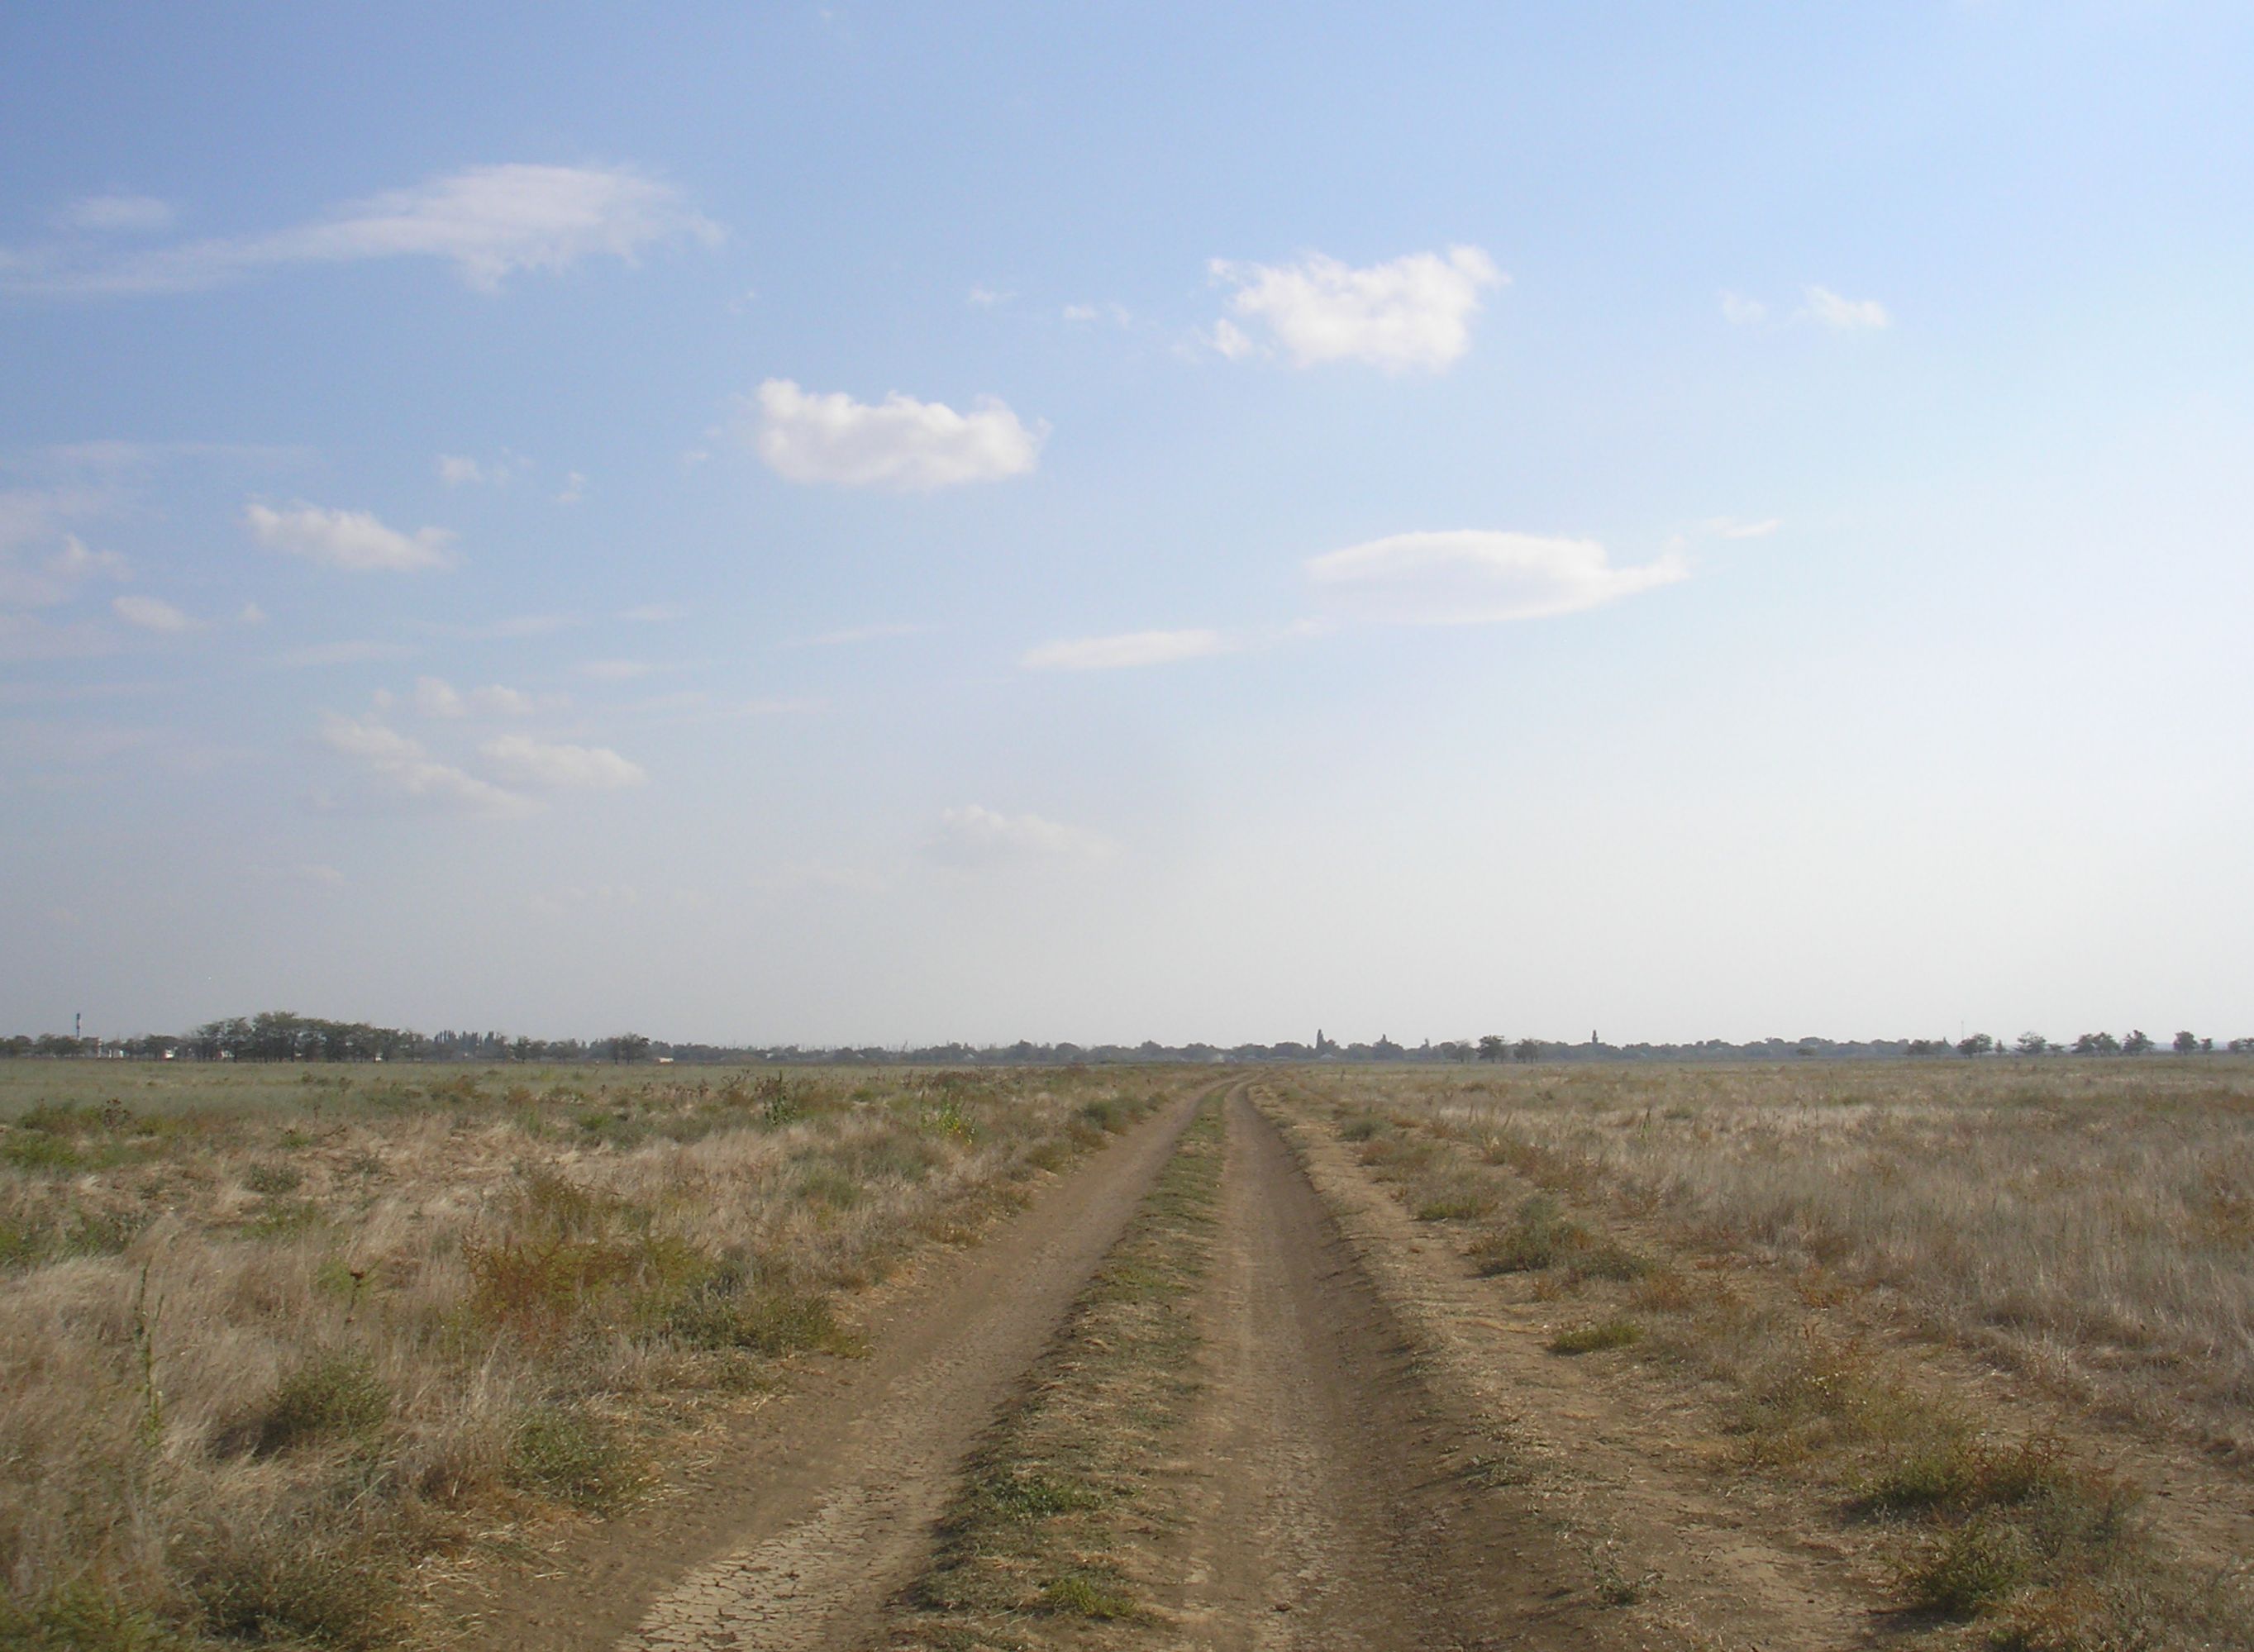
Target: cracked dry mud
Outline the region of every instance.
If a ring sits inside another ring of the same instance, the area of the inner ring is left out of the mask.
[[[1327,1147],[1292,1146],[1242,1079],[1228,1088],[1222,1228],[1200,1302],[1199,1386],[1122,1553],[1157,1609],[1132,1626],[1035,1615],[1009,1628],[1012,1645],[1268,1649],[1839,1646],[1867,1643],[1869,1600],[1854,1578],[1814,1577],[1805,1555],[1790,1557],[1791,1586],[1742,1600],[1752,1556],[1682,1533],[1667,1555],[1676,1565],[1712,1567],[1695,1624],[1606,1604],[1598,1568],[1572,1520],[1494,1455],[1514,1427],[1509,1396],[1465,1365],[1481,1320],[1458,1313],[1436,1334],[1435,1275],[1389,1200]],[[941,1260],[869,1327],[870,1357],[810,1373],[794,1396],[764,1410],[692,1494],[592,1530],[532,1584],[488,1598],[466,1625],[468,1643],[536,1648],[821,1648],[856,1652],[881,1644],[889,1613],[933,1557],[934,1529],[972,1447],[1040,1354],[1153,1183],[1206,1090],[1177,1102],[1061,1179],[981,1246]]]

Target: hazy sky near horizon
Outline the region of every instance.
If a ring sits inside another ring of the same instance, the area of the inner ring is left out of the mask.
[[[270,1007],[420,1026],[778,1041],[1516,1037],[1632,1039],[2254,1028],[2254,10],[2164,0],[1938,0],[1881,7],[887,5],[15,7],[0,24],[0,1030],[135,1032]]]

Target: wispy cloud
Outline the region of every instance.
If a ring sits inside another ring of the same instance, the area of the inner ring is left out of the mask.
[[[873,641],[928,634],[934,628],[928,624],[900,622],[883,622],[844,628],[790,640],[786,646],[799,647],[826,647],[848,646]]]
[[[973,803],[944,811],[925,845],[927,856],[940,864],[967,871],[1045,863],[1082,862],[1102,858],[1113,846],[1099,834],[1028,814],[1011,816]]]
[[[267,234],[198,240],[123,256],[76,244],[16,250],[0,260],[0,288],[23,294],[122,295],[170,292],[214,286],[283,267],[400,258],[430,258],[451,263],[472,289],[494,293],[514,273],[562,269],[592,256],[613,256],[632,263],[647,248],[679,241],[717,242],[721,231],[690,208],[677,188],[626,167],[578,167],[514,164],[474,167],[344,205],[315,220]]]
[[[1679,553],[1671,550],[1648,564],[1627,568],[1612,567],[1604,547],[1596,541],[1472,530],[1404,534],[1314,556],[1306,564],[1307,576],[1326,600],[1349,617],[1399,624],[1456,625],[1542,618],[1586,610],[1688,578],[1689,567]]]
[[[1146,631],[1102,637],[1055,640],[1033,648],[1022,656],[1021,666],[1032,670],[1104,670],[1153,666],[1228,653],[1234,645],[1222,632],[1208,629]]]
[[[562,696],[537,697],[525,691],[494,683],[462,691],[439,677],[426,676],[416,678],[411,701],[416,711],[425,717],[452,719],[472,717],[522,717],[564,704]]]
[[[1725,516],[1708,519],[1702,526],[1702,531],[1713,537],[1727,540],[1744,540],[1769,536],[1782,527],[1781,519],[1773,517],[1751,521]]]
[[[113,598],[111,608],[120,620],[140,629],[164,634],[180,634],[197,629],[200,622],[173,605],[156,598],[140,595],[122,595]]]
[[[552,789],[612,790],[645,784],[648,775],[640,766],[606,747],[544,742],[525,736],[507,736],[487,741],[480,747],[480,753],[504,778],[519,784]]]
[[[644,604],[621,611],[617,618],[626,622],[638,624],[669,623],[687,617],[689,610],[685,606],[676,604]]]
[[[1470,324],[1481,307],[1483,291],[1508,282],[1484,250],[1459,245],[1442,254],[1418,253],[1358,270],[1322,254],[1309,254],[1296,263],[1273,266],[1214,259],[1208,267],[1216,279],[1237,288],[1230,305],[1237,318],[1266,328],[1292,363],[1303,367],[1336,361],[1358,361],[1390,372],[1446,370],[1468,349]],[[1219,322],[1211,342],[1225,356],[1250,354],[1250,340],[1239,328]]]
[[[451,531],[428,526],[410,534],[386,526],[371,513],[323,508],[303,504],[281,512],[255,501],[246,508],[244,519],[254,537],[266,547],[331,567],[351,571],[409,571],[450,567],[453,560],[446,549],[455,536]]]
[[[1798,316],[1834,330],[1856,331],[1884,329],[1891,325],[1892,318],[1885,305],[1874,299],[1851,300],[1821,285],[1810,285],[1803,290],[1803,306]]]
[[[356,719],[332,714],[320,728],[320,739],[332,751],[353,761],[365,777],[385,794],[475,815],[495,817],[522,815],[530,811],[529,799],[431,758],[421,744],[373,718]]]
[[[84,197],[71,204],[60,215],[60,222],[68,228],[95,234],[127,234],[157,233],[171,227],[178,216],[176,209],[165,200],[147,195],[119,193]]]
[[[632,681],[652,675],[662,668],[653,662],[622,658],[584,662],[578,668],[581,675],[597,681],[617,682]]]
[[[1768,318],[1768,305],[1760,300],[1751,298],[1732,290],[1724,290],[1719,296],[1719,305],[1725,319],[1733,326],[1749,327],[1758,326]]]
[[[972,286],[968,296],[968,302],[976,307],[992,307],[1007,303],[1017,296],[1014,292],[981,284]]]
[[[920,492],[970,483],[998,480],[1032,471],[1048,430],[1045,422],[1028,427],[1004,402],[983,396],[969,413],[893,392],[874,405],[857,401],[844,393],[809,394],[790,380],[768,380],[756,392],[752,444],[774,472],[792,481]]]

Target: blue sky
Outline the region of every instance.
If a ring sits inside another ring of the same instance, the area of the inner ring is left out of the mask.
[[[1958,3],[1893,6],[885,7],[14,8],[0,32],[0,1024],[138,1031],[268,1006],[418,1025],[772,1040],[1516,1036],[1641,1039],[2119,1028],[2254,1033],[2250,508],[2254,507],[2254,15],[2225,4]]]

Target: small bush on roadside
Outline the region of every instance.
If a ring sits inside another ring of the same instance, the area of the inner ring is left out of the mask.
[[[1576,1327],[1557,1334],[1547,1346],[1551,1353],[1565,1355],[1575,1355],[1630,1346],[1642,1339],[1642,1329],[1634,1321],[1624,1319],[1614,1319]]]
[[[1981,1516],[1956,1526],[1923,1549],[1903,1567],[1900,1582],[1914,1604],[1955,1616],[1970,1616],[2001,1600],[2027,1579],[2034,1560],[2024,1535],[2008,1522]]]
[[[1512,1227],[1488,1236],[1471,1252],[1480,1273],[1487,1275],[1545,1270],[1586,1246],[1586,1231],[1563,1214],[1557,1199],[1548,1194],[1537,1194],[1522,1201]]]
[[[512,1438],[506,1476],[509,1483],[586,1512],[606,1512],[626,1501],[640,1486],[642,1476],[631,1454],[612,1430],[597,1419],[556,1405],[534,1408],[521,1420]]]
[[[1382,1120],[1373,1116],[1363,1115],[1349,1120],[1340,1126],[1339,1133],[1342,1140],[1350,1143],[1361,1143],[1368,1141],[1382,1133],[1386,1127]]]
[[[259,1408],[251,1438],[256,1450],[266,1455],[319,1439],[364,1438],[379,1431],[388,1418],[393,1401],[389,1390],[366,1356],[340,1352],[319,1354],[286,1376]]]
[[[397,1574],[393,1558],[361,1540],[326,1541],[293,1525],[284,1524],[208,1536],[186,1558],[186,1582],[199,1608],[206,1633],[221,1639],[257,1643],[302,1644],[354,1652],[393,1643],[399,1624]]]

